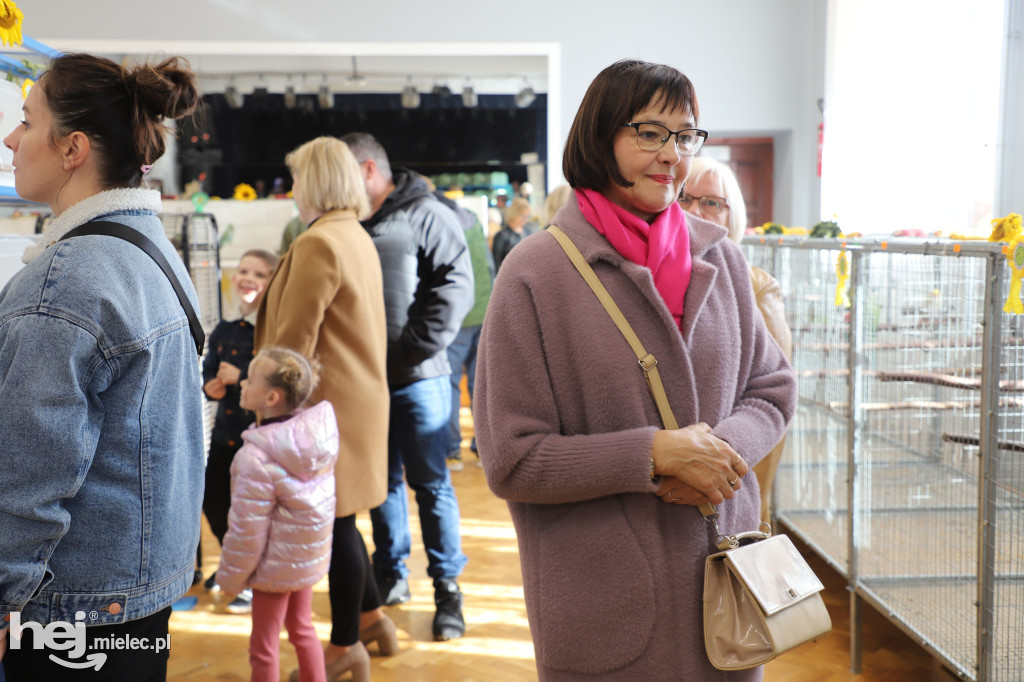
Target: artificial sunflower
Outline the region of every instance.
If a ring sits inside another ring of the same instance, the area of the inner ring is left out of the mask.
[[[235,187],[233,197],[235,200],[246,201],[251,201],[257,198],[257,194],[254,188],[248,184],[244,183],[240,183]]]
[[[1002,218],[992,220],[993,229],[988,239],[991,242],[1013,242],[1021,234],[1022,228],[1022,216],[1016,213],[1012,213]]]
[[[21,45],[23,41],[21,30],[22,22],[24,17],[22,13],[12,0],[0,0],[0,42],[11,47]]]

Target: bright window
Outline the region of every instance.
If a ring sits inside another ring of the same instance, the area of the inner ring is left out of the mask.
[[[843,231],[887,235],[904,228],[927,233],[989,235],[996,184],[996,143],[999,114],[1000,66],[1004,9],[1002,0],[909,2],[901,0],[829,0],[822,189],[822,218],[836,216]]]

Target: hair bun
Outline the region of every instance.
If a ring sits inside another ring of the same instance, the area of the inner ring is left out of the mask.
[[[195,74],[191,71],[188,61],[181,57],[173,57],[154,65],[145,63],[125,72],[124,80],[127,87],[133,91],[137,105],[152,116],[173,119],[181,118],[193,112],[201,101]]]

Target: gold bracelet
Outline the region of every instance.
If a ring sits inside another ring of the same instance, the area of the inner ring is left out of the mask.
[[[650,479],[655,480],[659,477],[655,472],[655,461],[652,456],[650,459],[651,466],[650,467]]]

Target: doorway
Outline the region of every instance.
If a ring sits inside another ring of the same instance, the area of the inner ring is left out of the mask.
[[[701,154],[707,156],[730,166],[736,175],[747,208],[747,228],[756,227],[773,220],[773,198],[774,140],[769,137],[734,137],[732,138],[716,138],[702,147]]]

